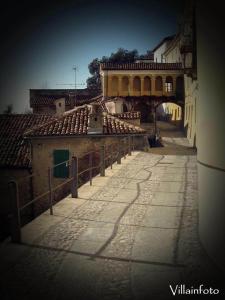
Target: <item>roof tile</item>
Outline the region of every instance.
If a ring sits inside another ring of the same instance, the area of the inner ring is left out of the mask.
[[[53,116],[49,115],[24,114],[13,114],[9,115],[0,115],[0,167],[30,167],[30,153],[29,149],[28,144],[24,141],[23,136],[24,131],[31,127],[39,125],[47,122],[50,120],[55,119]]]
[[[25,136],[28,137],[56,136],[77,135],[84,135],[88,134],[88,130],[90,114],[90,107],[86,105],[78,107],[66,112],[62,117],[58,118],[60,119],[53,120],[46,124],[42,124],[42,125],[32,129],[25,132]],[[139,127],[132,125],[121,120],[113,116],[106,114],[103,119],[103,134],[117,134],[140,133],[144,133],[145,131]]]

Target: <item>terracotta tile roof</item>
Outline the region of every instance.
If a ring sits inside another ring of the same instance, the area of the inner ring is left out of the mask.
[[[54,95],[40,95],[36,96],[33,96],[30,100],[30,105],[31,107],[40,106],[52,106],[56,105],[54,103],[55,100],[65,98],[65,104],[66,106],[70,106],[75,104],[75,99],[76,99],[76,103],[77,105],[81,105],[87,103],[87,104],[91,102],[91,96],[89,95],[76,95],[76,98],[75,97],[74,95],[66,95],[62,96]]]
[[[84,106],[82,107],[77,107],[64,113],[61,117],[56,120],[51,121],[45,124],[32,129],[25,132],[25,136],[53,136],[72,135],[76,135],[87,134],[88,122],[89,111],[88,106]]]
[[[30,155],[29,148],[26,142],[24,141],[23,136],[24,131],[34,126],[45,123],[51,119],[55,119],[53,116],[47,115],[21,114],[14,114],[10,115],[0,115],[0,167],[30,167]]]
[[[137,126],[132,125],[119,119],[109,115],[105,116],[107,117],[104,117],[103,129],[103,133],[106,134],[138,134],[145,133],[145,130],[144,130]]]
[[[141,115],[140,112],[136,111],[132,111],[130,112],[119,113],[111,114],[114,116],[120,119],[140,119]]]
[[[85,105],[83,106],[77,107],[71,110],[64,113],[64,115],[56,120],[51,121],[43,125],[37,127],[27,131],[23,134],[27,137],[34,137],[57,136],[63,136],[84,135],[88,134],[88,130],[90,114],[90,107]],[[117,134],[140,133],[144,133],[145,131],[138,127],[122,121],[112,116],[106,114],[103,118],[103,134]]]
[[[140,62],[142,63],[126,63],[122,64],[106,63],[102,63],[101,66],[102,70],[181,70],[182,68],[182,64],[180,63],[158,63],[154,62],[148,63]]]

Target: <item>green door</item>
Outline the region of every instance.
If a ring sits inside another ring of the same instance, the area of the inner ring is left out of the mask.
[[[68,161],[69,159],[69,150],[65,149],[67,150],[55,150],[53,151],[54,165],[54,173],[53,171],[54,177],[59,178],[68,178],[69,176],[69,169],[68,164],[67,162],[64,161]],[[63,162],[64,162],[66,163],[62,163]],[[61,165],[58,165],[59,164]],[[56,165],[58,166],[55,166]]]

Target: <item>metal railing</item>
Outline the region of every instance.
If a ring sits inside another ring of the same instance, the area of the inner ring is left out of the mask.
[[[83,174],[88,173],[88,180],[91,186],[93,177],[100,173],[100,176],[105,176],[105,170],[108,166],[112,169],[114,163],[121,164],[122,156],[125,160],[127,155],[131,155],[132,150],[134,150],[134,141],[129,135],[128,138],[121,138],[118,143],[115,143],[109,146],[101,145],[99,149],[88,152],[79,157],[73,156],[71,160],[67,160],[48,168],[48,190],[36,196],[30,201],[20,207],[19,187],[18,186],[20,182],[26,179],[33,178],[37,175],[35,173],[17,180],[13,180],[8,183],[11,202],[12,204],[12,210],[10,216],[10,229],[12,242],[21,243],[22,239],[21,232],[21,212],[26,208],[36,203],[48,195],[48,208],[50,212],[50,215],[53,215],[54,195],[55,191],[70,183],[70,190],[72,198],[78,198],[78,189],[83,183],[79,184],[79,179]],[[53,183],[53,169],[61,165],[67,165],[69,172],[69,178],[54,186]],[[88,156],[88,167],[79,171],[79,161],[86,156]],[[96,152],[99,156],[100,160],[98,164],[94,165],[94,155]]]

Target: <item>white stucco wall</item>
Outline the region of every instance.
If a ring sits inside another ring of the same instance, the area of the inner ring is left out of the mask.
[[[225,269],[225,258],[224,254],[225,238],[224,230],[225,220],[225,120],[225,102],[224,75],[225,66],[224,55],[225,51],[224,34],[220,12],[223,11],[222,3],[218,1],[214,1],[213,3],[200,0],[197,4],[197,60],[199,88],[199,98],[197,104],[197,111],[198,115],[197,122],[197,134],[198,138],[197,143],[198,152],[199,192],[199,232],[202,243],[208,253],[221,268]]]
[[[154,51],[154,62],[159,62],[157,63],[165,62],[162,58],[163,55],[167,47],[167,44],[169,43],[166,42],[162,44],[159,48]]]

